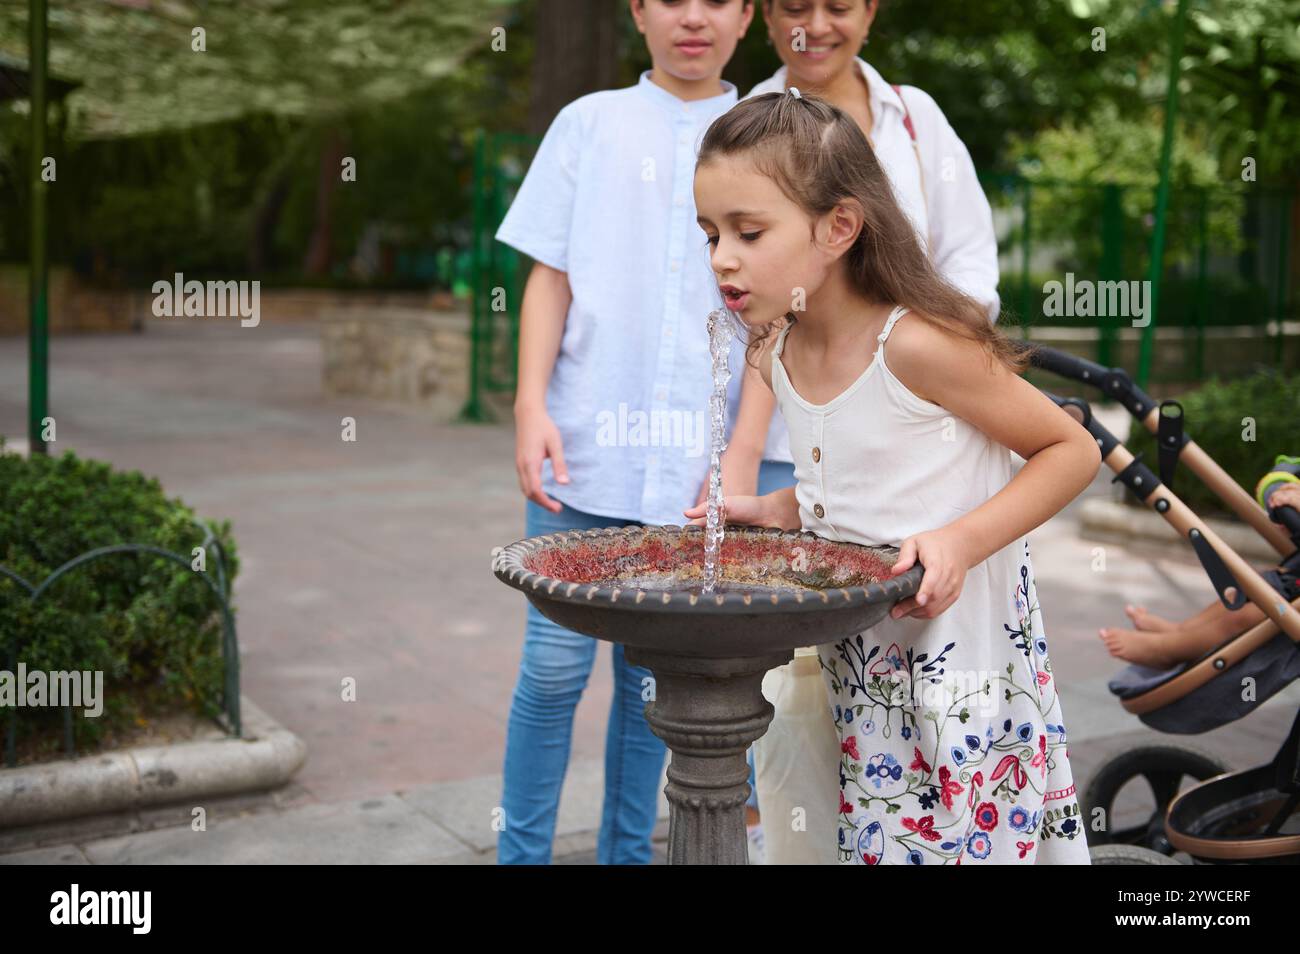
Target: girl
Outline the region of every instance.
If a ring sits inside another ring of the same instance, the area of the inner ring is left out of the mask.
[[[900,547],[895,576],[919,561],[925,568],[919,590],[870,631],[818,649],[840,743],[836,853],[844,863],[1089,863],[1065,745],[1065,728],[1048,657],[1026,536],[1088,486],[1101,464],[1096,443],[1054,403],[1018,376],[1025,363],[1017,347],[990,327],[984,308],[937,276],[858,125],[839,109],[792,90],[747,99],[712,123],[702,142],[695,179],[696,205],[723,296],[753,332],[748,349],[788,426],[798,486],[764,495],[726,498],[728,522],[808,529],[830,539]],[[1014,478],[1009,447],[1027,461]],[[685,514],[699,522],[705,508],[699,504]]]
[[[795,87],[839,107],[859,125],[938,273],[986,307],[992,321],[999,312],[997,246],[992,214],[967,149],[933,98],[920,88],[891,85],[863,56],[879,9],[878,0],[768,0],[758,5],[769,43],[783,65],[749,92],[750,97]],[[769,672],[763,682],[764,696],[776,706],[770,731],[753,744],[753,805],[763,805],[779,819],[811,800],[800,781],[835,765],[839,756],[830,719],[819,702],[824,694],[815,647],[796,648],[792,662]],[[733,405],[735,423],[720,463],[725,494],[766,494],[795,484],[794,467],[784,420],[775,412],[775,399],[753,368],[745,369],[743,349],[736,349],[733,371],[742,384],[741,399]],[[827,851],[808,853],[809,840],[780,823],[764,836],[769,863],[822,863],[835,857]],[[796,775],[775,756],[777,749],[799,752],[808,770]],[[821,812],[808,810],[808,827],[834,825],[836,805]]]

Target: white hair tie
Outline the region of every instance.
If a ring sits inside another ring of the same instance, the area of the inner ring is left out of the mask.
[[[795,87],[792,86],[788,88],[788,93],[795,98],[800,99],[802,98],[800,91]]]

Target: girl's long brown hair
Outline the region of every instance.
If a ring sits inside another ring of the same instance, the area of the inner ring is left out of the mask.
[[[791,200],[816,219],[841,204],[854,204],[863,211],[863,228],[845,257],[851,281],[868,300],[907,307],[925,321],[952,334],[980,343],[990,356],[1018,375],[1029,364],[1023,348],[991,326],[984,307],[943,279],[930,262],[910,221],[898,206],[890,182],[858,124],[840,109],[818,98],[771,92],[741,101],[711,124],[703,138],[697,164],[702,165],[719,156],[744,157],[760,172],[771,177]],[[747,361],[774,328],[750,336]],[[791,312],[786,320],[798,320]]]

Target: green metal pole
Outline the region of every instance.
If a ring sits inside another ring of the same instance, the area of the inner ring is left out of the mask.
[[[1202,381],[1205,377],[1205,336],[1208,308],[1207,291],[1208,217],[1208,187],[1200,189],[1200,199],[1198,213],[1198,246],[1197,292],[1195,305],[1196,327],[1193,380]]]
[[[472,208],[471,271],[469,396],[459,415],[461,422],[483,422],[489,420],[482,398],[482,372],[485,344],[482,328],[489,306],[484,290],[487,283],[484,279],[485,265],[483,251],[484,242],[492,241],[483,234],[486,227],[485,200],[483,193],[487,186],[486,134],[480,130],[475,140],[474,167],[472,183]]]
[[[1030,313],[1030,289],[1029,285],[1031,246],[1031,185],[1028,179],[1022,180],[1023,196],[1021,267],[1021,331],[1022,339],[1028,339],[1031,320]]]
[[[1123,264],[1123,232],[1121,191],[1119,186],[1108,182],[1103,188],[1101,277],[1103,281],[1121,281]],[[1116,363],[1115,345],[1117,325],[1117,316],[1108,314],[1101,319],[1096,361],[1104,367],[1113,367]]]
[[[1164,135],[1161,154],[1149,277],[1151,290],[1148,302],[1148,324],[1143,328],[1136,381],[1140,387],[1146,387],[1149,378],[1158,308],[1160,282],[1162,274],[1171,159],[1178,107],[1180,69],[1186,14],[1187,0],[1179,0],[1172,31]]]
[[[1280,369],[1283,363],[1285,335],[1284,323],[1287,316],[1288,298],[1289,255],[1289,240],[1291,220],[1291,207],[1284,193],[1279,198],[1278,268],[1277,273],[1277,304],[1276,308],[1277,322],[1277,333],[1274,339],[1274,361]]]
[[[29,325],[29,406],[28,433],[30,454],[46,454],[48,450],[42,436],[42,423],[48,412],[48,297],[46,205],[46,185],[42,178],[42,166],[46,151],[47,0],[29,0],[30,147],[29,162],[30,206],[29,293],[30,316]]]

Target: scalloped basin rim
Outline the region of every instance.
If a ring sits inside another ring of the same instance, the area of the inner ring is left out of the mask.
[[[924,571],[919,563],[892,580],[887,576],[898,549],[830,541],[811,532],[728,525],[719,563],[723,592],[701,595],[704,528],[663,525],[561,532],[522,540],[494,552],[493,571],[502,581],[532,596],[572,603],[597,603],[638,612],[684,611],[699,612],[824,611],[839,606],[897,602],[915,593]]]

